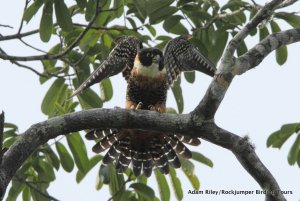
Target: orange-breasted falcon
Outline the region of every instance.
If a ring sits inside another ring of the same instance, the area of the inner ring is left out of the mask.
[[[198,70],[208,75],[213,76],[216,69],[213,63],[201,54],[188,40],[188,36],[181,36],[169,41],[166,45],[163,52],[156,48],[143,48],[142,42],[134,36],[123,36],[118,40],[116,45],[107,58],[79,87],[72,95],[71,97],[80,93],[85,89],[94,84],[100,82],[104,79],[122,72],[123,75],[127,82],[126,109],[138,109],[151,110],[161,112],[166,112],[166,103],[167,91],[183,70],[186,71]],[[185,158],[191,158],[192,155],[190,151],[183,143],[194,145],[200,145],[200,139],[188,137],[179,134],[161,133],[150,131],[131,129],[111,129],[107,130],[95,129],[86,134],[87,139],[100,139],[97,144],[92,148],[94,152],[99,153],[107,149],[109,149],[102,161],[105,164],[116,162],[116,171],[123,172],[131,163],[134,175],[139,176],[142,170],[146,177],[150,176],[152,172],[152,168],[156,166],[164,174],[168,174],[170,163],[176,168],[181,166],[178,155]]]

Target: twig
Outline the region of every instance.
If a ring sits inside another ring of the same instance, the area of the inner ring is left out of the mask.
[[[128,176],[127,180],[123,182],[119,189],[117,189],[119,190],[115,192],[108,200],[109,201],[113,200],[113,198],[117,196],[123,189],[125,186],[125,185],[131,181],[132,181],[131,176],[132,176],[132,172],[130,172],[130,174]]]
[[[6,60],[17,61],[15,60],[21,61],[25,61],[44,60],[51,60],[58,59],[65,56],[67,54],[76,46],[85,35],[88,31],[97,18],[97,17],[99,14],[99,0],[97,0],[96,5],[96,10],[94,15],[92,19],[87,26],[81,33],[73,42],[69,47],[67,47],[64,51],[57,54],[52,55],[46,54],[42,55],[30,56],[13,56],[1,53],[0,54],[0,58],[4,59],[2,60]]]
[[[290,6],[291,5],[298,1],[299,0],[285,0],[283,3],[279,4],[280,5],[275,8],[278,9]]]
[[[43,192],[34,186],[31,182],[27,182],[26,180],[19,177],[20,176],[15,175],[15,177],[19,182],[24,184],[28,186],[28,187],[44,197],[50,199],[52,201],[59,201],[59,200],[48,194]]]
[[[113,30],[122,31],[127,30],[131,30],[135,31],[138,30],[142,30],[143,27],[147,25],[145,24],[142,25],[135,28],[129,28],[125,26],[124,27],[120,26],[109,27],[97,26],[91,26],[90,29],[101,30],[107,30],[105,31]],[[89,26],[84,24],[78,23],[73,23],[73,25],[78,26],[85,27]]]
[[[0,24],[0,27],[10,28],[13,29],[13,27],[9,25]]]
[[[22,38],[28,36],[35,34],[39,32],[39,29],[35,29],[37,30],[34,30],[22,33],[18,33],[10,35],[4,36],[0,36],[0,41],[9,40]]]
[[[0,115],[0,165],[2,162],[3,150],[2,152],[3,142],[4,127],[5,117],[5,113],[2,111]]]
[[[186,21],[191,27],[191,29],[192,31],[196,29],[192,24],[186,15],[182,10],[183,9],[180,9],[181,13],[182,13],[183,17]],[[178,3],[178,0],[175,1]]]
[[[19,28],[17,34],[20,34],[21,31],[23,26],[23,21],[24,23],[23,17],[22,17]],[[23,11],[24,14],[28,6],[29,0],[25,0],[25,5]]]
[[[25,45],[35,50],[43,53],[48,53],[45,51],[40,49],[33,46],[25,41],[21,38],[19,40]]]

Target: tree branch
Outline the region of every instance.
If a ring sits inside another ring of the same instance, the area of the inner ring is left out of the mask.
[[[108,109],[92,109],[59,116],[34,125],[18,138],[16,142],[5,153],[0,171],[0,186],[6,186],[18,169],[31,153],[39,146],[60,135],[82,130],[89,128],[126,128],[150,130],[157,131],[158,136],[164,132],[173,133],[178,133],[195,137],[200,137],[220,146],[232,151],[236,155],[240,162],[246,169],[256,180],[264,190],[270,190],[278,192],[280,189],[276,181],[258,158],[248,141],[238,136],[216,126],[213,121],[194,121],[191,114],[184,114],[180,115],[140,110]],[[276,200],[285,200],[282,195],[277,195]],[[273,199],[275,195],[271,195]]]
[[[214,116],[221,102],[222,101],[229,86],[234,77],[234,71],[233,73],[235,61],[234,54],[240,42],[244,40],[255,27],[261,22],[265,19],[269,17],[271,13],[283,0],[273,0],[260,9],[250,22],[247,23],[245,27],[236,34],[227,46],[221,59],[221,61],[216,74],[207,91],[204,97],[199,104],[192,113],[194,119],[199,119],[197,118],[204,119],[210,119],[214,118]]]
[[[99,0],[97,0],[96,5],[95,13],[92,19],[87,26],[73,42],[72,44],[63,51],[57,54],[53,54],[53,55],[48,54],[32,56],[12,56],[7,54],[1,53],[0,54],[0,58],[4,60],[19,61],[25,61],[44,60],[51,60],[58,59],[65,56],[67,54],[76,46],[85,35],[93,24],[97,18],[97,17],[99,14]]]
[[[295,28],[297,29],[292,29],[272,34],[267,37],[243,55],[238,58],[237,58],[234,72],[239,75],[244,73],[260,64],[267,55],[281,46],[286,45],[300,41],[300,28]]]
[[[5,115],[3,111],[2,111],[0,115],[0,162],[1,164],[3,155],[2,148],[3,142],[4,126],[5,118],[4,114]]]

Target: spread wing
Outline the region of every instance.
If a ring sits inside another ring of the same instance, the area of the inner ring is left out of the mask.
[[[210,76],[214,76],[216,69],[215,65],[210,61],[205,56],[201,54],[199,50],[191,44],[188,40],[188,36],[181,36],[169,41],[166,46],[163,53],[164,55],[164,66],[166,69],[167,73],[168,85],[172,85],[174,81],[175,81],[182,71],[191,71],[196,70],[204,73]]]
[[[118,73],[123,72],[123,75],[127,81],[128,75],[129,75],[134,63],[134,60],[138,50],[142,48],[142,42],[138,39],[132,36],[123,36],[118,39],[116,47],[111,51],[107,59],[103,61],[99,67],[79,86],[69,98],[71,98],[80,93],[90,86]]]

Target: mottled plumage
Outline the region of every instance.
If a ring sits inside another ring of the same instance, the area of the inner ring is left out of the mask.
[[[208,75],[213,76],[216,69],[214,65],[206,58],[188,41],[188,37],[184,36],[178,37],[168,42],[163,52],[156,48],[147,48],[143,49],[141,41],[134,37],[130,36],[124,36],[119,39],[116,46],[111,52],[108,57],[74,93],[72,96],[79,94],[85,89],[92,85],[118,73],[122,72],[127,82],[126,109],[141,109],[162,112],[166,112],[166,106],[167,90],[179,76],[182,71],[198,70]],[[93,152],[100,153],[108,149],[102,161],[104,164],[115,163],[117,172],[122,172],[131,165],[134,175],[138,176],[142,173],[148,177],[151,175],[153,167],[157,167],[161,172],[165,174],[169,173],[169,166],[171,165],[178,169],[181,165],[178,156],[185,158],[191,158],[191,152],[183,143],[195,146],[201,144],[198,138],[187,137],[179,134],[174,134],[134,129],[109,129],[105,130],[97,129],[91,131],[86,134],[86,138],[90,140],[97,140],[96,144],[93,148]]]

